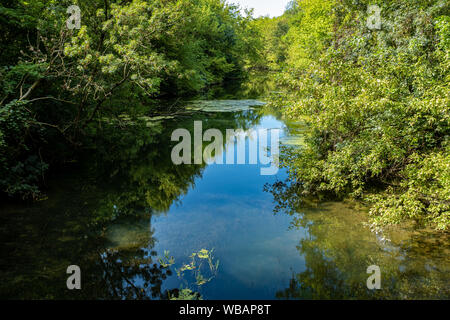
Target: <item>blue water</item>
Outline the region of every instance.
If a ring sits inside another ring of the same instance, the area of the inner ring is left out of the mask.
[[[264,108],[257,108],[246,112],[200,113],[194,117],[168,120],[141,130],[133,130],[106,131],[98,139],[95,151],[69,173],[53,179],[49,186],[47,200],[32,204],[5,204],[1,206],[0,225],[1,258],[0,263],[0,297],[22,299],[165,299],[174,295],[177,289],[188,288],[205,299],[372,299],[449,298],[449,240],[447,235],[405,226],[384,230],[382,235],[373,233],[368,226],[367,208],[359,202],[304,197],[296,193],[284,168],[273,176],[261,176],[262,165],[219,165],[175,166],[170,159],[170,136],[174,128],[192,128],[194,120],[204,121],[204,128],[235,129],[282,129],[282,141],[294,141],[302,134],[301,125],[290,123]],[[201,272],[208,280],[199,286],[194,276],[196,269],[177,274],[182,266],[190,263],[190,256],[204,249],[212,253],[214,263],[219,262],[216,272],[210,272],[206,259],[197,259],[197,264],[203,261]],[[83,276],[83,290],[75,293],[66,289],[66,267],[72,264],[80,265]],[[382,271],[382,289],[375,292],[366,289],[367,269],[371,265],[378,265]],[[166,251],[175,260],[165,268],[159,261]],[[228,144],[221,156],[225,157],[232,146]]]

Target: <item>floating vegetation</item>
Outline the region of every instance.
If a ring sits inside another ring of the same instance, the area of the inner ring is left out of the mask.
[[[280,139],[281,144],[287,146],[295,147],[304,146],[305,144],[305,140],[304,136],[293,135],[291,136],[287,136]]]
[[[138,119],[145,122],[146,127],[153,127],[161,125],[161,123],[165,120],[170,120],[176,118],[173,116],[165,115],[167,116],[152,116],[154,117],[144,116],[138,117]]]
[[[217,273],[219,266],[219,260],[214,261],[213,253],[214,249],[210,250],[203,249],[195,253],[190,256],[191,261],[187,264],[184,264],[181,268],[176,270],[177,274],[180,279],[184,279],[184,273],[187,271],[193,271],[195,278],[197,286],[201,286],[209,282],[214,279]],[[203,267],[205,260],[208,264],[209,269],[203,270],[202,268]],[[208,277],[205,277],[202,272],[208,273]]]
[[[256,107],[260,107],[265,105],[266,103],[256,100],[198,100],[190,102],[191,103],[186,106],[186,110],[206,112],[235,112],[252,110]]]
[[[158,259],[158,261],[162,267],[167,268],[173,265],[175,262],[174,258],[171,256],[169,256],[169,251],[165,250],[164,252],[164,256],[163,257]]]
[[[127,114],[119,114],[116,118],[108,117],[104,117],[100,120],[111,125],[115,125],[119,124],[123,126],[135,126],[141,122],[145,122],[146,127],[151,127],[160,126],[164,120],[170,120],[175,118],[175,116],[168,115],[150,116],[141,116],[134,118]]]
[[[195,285],[199,288],[214,279],[217,274],[219,266],[219,260],[214,259],[213,253],[214,249],[210,250],[202,249],[200,251],[192,253],[190,257],[190,262],[182,264],[181,268],[175,270],[178,277],[189,288],[191,283],[190,279],[194,279]],[[158,259],[160,265],[165,268],[169,268],[175,264],[175,259],[170,255],[169,251],[164,251],[164,256]],[[191,300],[196,294],[189,289],[180,289],[180,293],[178,297],[179,300]]]
[[[175,118],[174,116],[166,115],[164,116],[152,116],[154,117],[144,116],[138,117],[139,120],[147,121],[158,122],[158,121],[174,119]]]

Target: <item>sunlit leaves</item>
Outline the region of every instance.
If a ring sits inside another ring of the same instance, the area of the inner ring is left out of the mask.
[[[305,193],[330,192],[340,196],[345,195],[367,198],[373,202],[372,218],[380,224],[399,223],[408,218],[446,231],[450,223],[448,217],[449,193],[448,176],[444,172],[448,167],[448,140],[450,129],[448,31],[448,16],[439,16],[443,11],[440,1],[401,3],[388,2],[383,4],[383,29],[378,32],[368,31],[364,23],[365,8],[344,2],[335,8],[334,1],[311,1],[302,2],[301,10],[289,32],[295,40],[290,47],[290,54],[294,59],[279,77],[279,84],[287,93],[274,97],[272,104],[280,106],[289,118],[305,120],[310,128],[306,146],[288,156],[286,163],[290,169],[292,179],[302,184]],[[373,193],[374,187],[381,188],[382,193]],[[334,15],[326,14],[334,7]]]

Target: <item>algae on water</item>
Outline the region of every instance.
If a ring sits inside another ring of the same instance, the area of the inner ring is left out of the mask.
[[[191,101],[186,107],[187,110],[195,111],[208,112],[233,112],[246,111],[254,109],[254,107],[260,107],[265,105],[265,103],[257,100],[198,100],[194,101]]]

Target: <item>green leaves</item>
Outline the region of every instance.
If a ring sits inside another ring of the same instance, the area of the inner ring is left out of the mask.
[[[366,29],[363,9],[344,2],[329,14],[333,1],[303,1],[303,6],[288,34],[293,40],[290,50],[289,70],[280,75],[280,85],[287,91],[282,97],[274,97],[272,103],[281,107],[287,117],[306,120],[310,130],[306,146],[290,154],[286,161],[293,179],[300,183],[305,193],[331,192],[339,196],[349,195],[373,202],[372,217],[379,224],[399,223],[410,218],[422,225],[433,225],[436,229],[447,230],[450,224],[448,217],[449,179],[445,171],[449,165],[448,139],[450,135],[448,30],[448,16],[433,17],[439,1],[402,3],[396,6],[393,2],[383,3],[383,29],[375,33]],[[373,192],[375,185],[381,192]]]
[[[398,223],[402,222],[405,218],[412,219],[422,225],[432,225],[439,230],[447,230],[450,222],[450,149],[448,146],[444,150],[425,155],[414,154],[411,158],[412,162],[405,168],[402,174],[405,178],[401,183],[399,188],[383,194],[368,197],[374,204],[371,210],[372,217],[380,224]]]
[[[215,278],[217,274],[219,266],[219,260],[215,260],[213,256],[214,249],[210,250],[202,249],[199,251],[191,254],[189,263],[185,263],[179,268],[175,270],[178,277],[185,282],[186,285],[189,286],[189,276],[195,280],[195,284],[197,287],[201,287]],[[169,257],[169,251],[164,251],[164,257],[159,259],[159,262],[162,267],[166,268],[170,267],[176,263],[173,257]],[[189,289],[183,289],[179,294],[192,293]],[[205,260],[208,264],[209,268],[203,267]],[[188,290],[188,291],[183,293],[184,290]],[[204,276],[208,274],[208,277]]]

